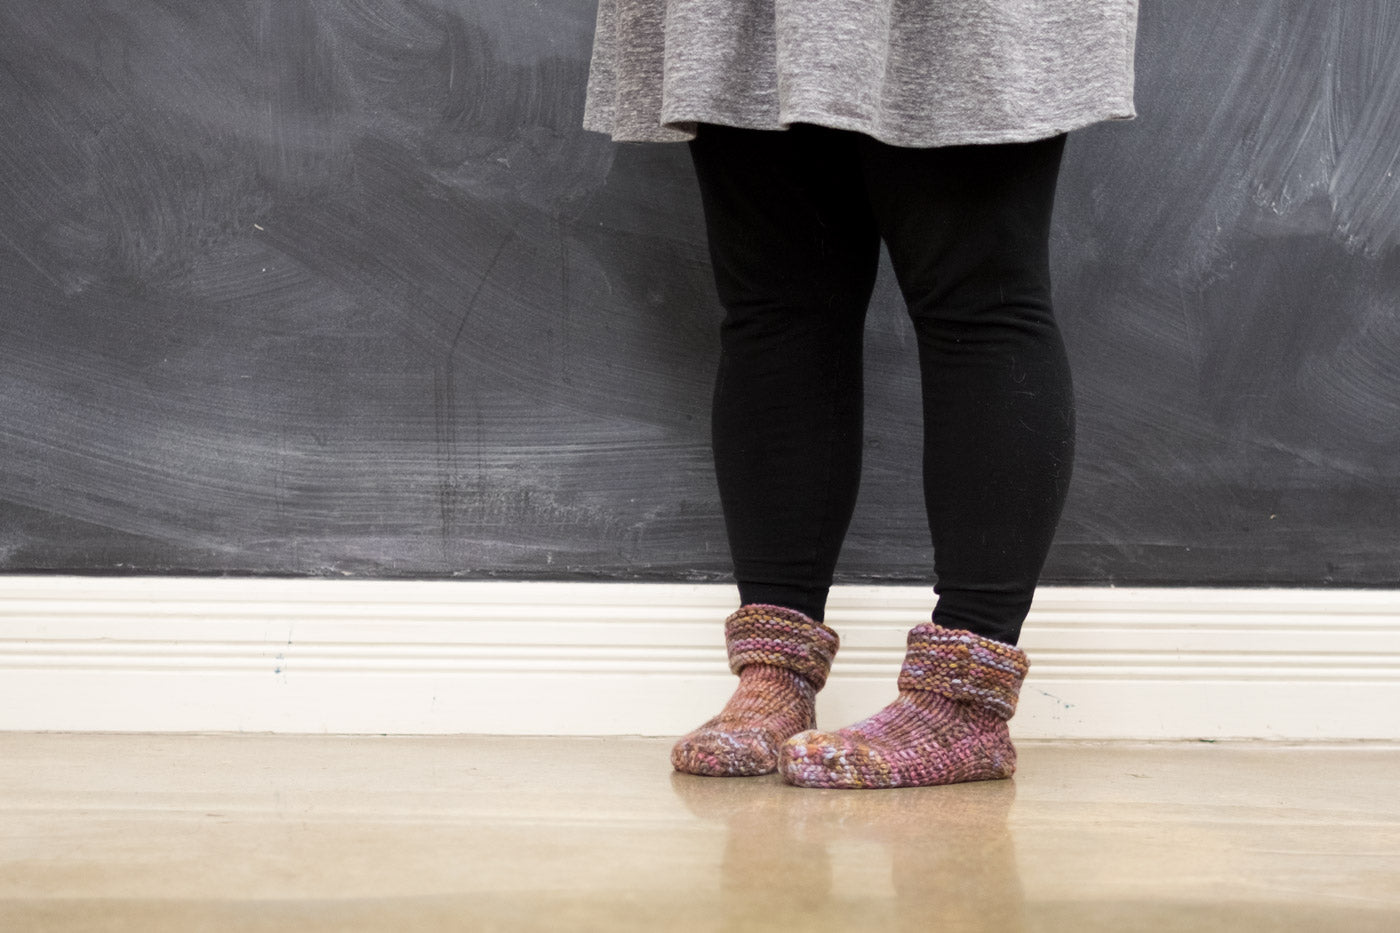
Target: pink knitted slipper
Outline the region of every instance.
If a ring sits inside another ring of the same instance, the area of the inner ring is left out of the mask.
[[[1015,647],[960,630],[947,629],[929,621],[910,630],[896,700],[872,716],[835,732],[805,731],[789,738],[780,751],[779,769],[786,782],[805,787],[872,788],[937,785],[1011,777],[1016,765],[1016,754],[1007,730],[1029,663],[1024,653]]]
[[[840,641],[835,631],[795,610],[763,604],[744,605],[724,622],[730,669],[740,677],[740,684],[720,714],[680,739],[672,749],[671,760],[675,770],[705,776],[751,776],[775,771],[779,747],[790,735],[815,726],[815,694],[824,684]]]

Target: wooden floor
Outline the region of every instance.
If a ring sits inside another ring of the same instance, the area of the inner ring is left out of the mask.
[[[1219,930],[1400,931],[1400,746],[1283,747],[1263,744],[1121,744],[1021,743],[1021,769],[1014,781],[886,791],[807,790],[787,786],[776,777],[713,779],[674,774],[666,761],[670,740],[633,738],[178,736],[0,734],[0,931],[459,931],[560,930],[637,931]]]

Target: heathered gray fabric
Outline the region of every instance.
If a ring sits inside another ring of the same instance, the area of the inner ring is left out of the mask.
[[[1137,0],[600,0],[583,126],[622,141],[682,141],[693,137],[696,121],[760,129],[780,129],[799,122],[859,131],[896,146],[926,146],[1024,141],[1051,136],[1106,119],[1127,119],[1135,115],[1133,92]]]

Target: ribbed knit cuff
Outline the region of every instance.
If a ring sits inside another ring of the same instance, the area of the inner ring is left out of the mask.
[[[742,607],[725,620],[725,634],[731,670],[737,675],[745,665],[758,663],[779,666],[799,673],[819,691],[824,685],[834,656],[839,646],[839,637],[835,631],[800,612],[782,607],[762,604],[749,604]]]
[[[1014,714],[1021,685],[1029,667],[1028,657],[1019,648],[962,630],[949,629],[928,621],[915,627],[908,634],[906,656],[898,680],[899,689],[932,691],[955,700],[981,705],[1008,719]]]

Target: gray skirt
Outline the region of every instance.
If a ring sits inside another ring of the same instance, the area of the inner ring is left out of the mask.
[[[583,125],[620,141],[682,141],[693,138],[696,122],[774,130],[805,122],[858,131],[894,145],[922,147],[1024,141],[1048,137],[1103,120],[1132,119],[1137,0],[600,0]]]

